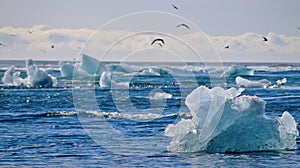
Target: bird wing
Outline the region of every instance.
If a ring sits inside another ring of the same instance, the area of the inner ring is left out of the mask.
[[[173,4],[172,5],[174,9],[178,9],[178,7]]]
[[[151,44],[152,46],[156,41],[160,41],[164,44],[165,44],[164,40],[159,38],[155,39],[154,39]]]
[[[188,28],[186,29],[190,29],[190,27],[188,25],[184,24],[180,24],[175,27],[181,27],[182,26]]]

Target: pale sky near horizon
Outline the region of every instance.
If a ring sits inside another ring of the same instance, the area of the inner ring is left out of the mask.
[[[228,0],[224,1],[218,0],[153,0],[149,1],[141,0],[128,0],[124,1],[110,0],[53,0],[49,1],[35,0],[26,0],[22,1],[14,0],[0,0],[1,4],[0,9],[1,13],[0,18],[0,43],[4,43],[6,46],[0,46],[0,59],[24,59],[28,58],[39,59],[49,59],[56,60],[65,59],[72,60],[77,54],[79,49],[88,38],[90,33],[100,27],[112,20],[118,17],[132,13],[147,11],[156,11],[165,12],[177,15],[186,19],[193,23],[205,32],[211,39],[214,46],[224,61],[252,61],[300,62],[300,13],[300,0],[254,0],[249,1],[233,0]],[[104,49],[120,36],[115,32],[109,32],[112,34],[105,33],[100,35],[100,41],[93,51],[98,52],[98,47]],[[149,37],[143,37],[143,39],[134,39],[127,45],[121,46],[132,52],[135,47],[141,45],[141,47],[149,46]],[[161,20],[163,24],[159,26],[165,27],[166,23],[160,18],[144,19],[142,18],[135,21],[152,25],[157,24],[157,20]],[[43,30],[39,32],[28,34],[28,30],[32,29],[36,25],[48,25],[53,30]],[[190,34],[188,39],[195,44],[195,47],[203,47],[204,45],[194,40],[196,37]],[[264,43],[261,39],[264,36],[268,37],[270,41]],[[170,29],[179,31],[173,23]],[[230,50],[223,49],[225,45],[230,45]],[[52,33],[56,35],[51,39],[47,36]],[[182,49],[180,44],[179,46],[174,46],[174,49]],[[179,9],[175,10],[172,6],[174,3]],[[54,50],[49,46],[55,43]],[[16,36],[11,36],[13,31]],[[3,28],[8,26],[13,28]],[[208,57],[208,53],[203,55]],[[89,30],[80,30],[84,28]],[[116,39],[112,39],[114,35]]]
[[[47,25],[56,28],[89,28],[96,29],[112,19],[130,13],[144,11],[160,11],[173,13],[186,18],[194,23],[210,35],[239,35],[246,32],[254,32],[260,34],[264,34],[271,32],[288,35],[299,36],[300,32],[296,27],[300,27],[300,1],[296,0],[253,0],[249,1],[231,0],[222,1],[214,0],[198,1],[200,0],[189,0],[185,1],[175,0],[153,0],[149,1],[141,0],[128,0],[124,1],[110,0],[56,0],[47,1],[35,0],[28,0],[24,1],[14,0],[1,0],[0,10],[2,14],[0,16],[0,27],[8,26],[19,27],[31,27],[35,25]],[[172,3],[179,7],[178,11],[172,8]]]

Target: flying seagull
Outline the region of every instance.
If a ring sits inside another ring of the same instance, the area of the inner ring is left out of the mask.
[[[178,7],[173,4],[172,3],[172,7],[177,10],[178,10]]]
[[[6,47],[6,45],[1,43],[0,42],[0,46]]]
[[[165,44],[164,40],[160,38],[157,38],[153,40],[151,44],[152,45],[157,42],[161,42],[162,43],[158,43],[162,48],[162,44]]]
[[[223,48],[228,49],[229,49],[229,45],[228,45]]]
[[[269,40],[265,37],[261,37],[263,38],[263,41],[267,41]]]
[[[190,27],[188,25],[184,24],[180,24],[176,26],[177,28],[182,26],[188,28],[186,29],[190,29]]]

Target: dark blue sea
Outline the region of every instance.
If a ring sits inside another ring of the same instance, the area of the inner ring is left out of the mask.
[[[99,78],[85,79],[78,79],[61,77],[58,62],[54,61],[35,61],[35,64],[57,78],[58,86],[49,88],[35,88],[6,86],[0,81],[0,167],[7,167],[296,167],[300,166],[300,139],[297,138],[298,149],[286,151],[275,151],[236,153],[208,153],[204,152],[192,153],[174,153],[167,151],[167,146],[170,141],[169,137],[164,136],[164,131],[168,124],[176,123],[181,118],[190,117],[188,108],[184,104],[186,96],[201,84],[208,87],[220,86],[225,88],[236,87],[235,78],[231,77],[219,79],[217,75],[234,64],[230,63],[219,64],[187,63],[128,63],[108,62],[104,64],[114,72],[113,79],[118,84],[112,84],[112,87],[104,88],[99,87]],[[300,64],[292,63],[242,63],[240,65],[255,69],[254,76],[244,78],[251,80],[266,79],[274,83],[279,79],[286,78],[288,82],[279,88],[246,88],[242,95],[255,95],[266,100],[266,115],[271,118],[280,117],[284,111],[290,112],[297,122],[300,123]],[[0,78],[3,77],[5,71],[12,66],[21,71],[21,77],[26,77],[24,61],[0,61]]]

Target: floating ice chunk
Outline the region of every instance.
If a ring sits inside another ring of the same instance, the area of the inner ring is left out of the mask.
[[[100,87],[104,88],[105,87],[110,87],[111,85],[111,81],[112,83],[111,78],[111,73],[106,71],[102,73],[100,79],[99,83]]]
[[[152,100],[156,100],[167,99],[171,99],[172,98],[172,94],[171,94],[164,92],[155,92],[153,96],[152,94],[149,98]]]
[[[251,81],[249,80],[238,76],[235,80],[237,85],[240,87],[253,88],[277,88],[286,83],[287,82],[286,78],[280,79],[282,80],[277,80],[276,84],[272,84],[271,82],[266,79],[264,79],[256,81]]]
[[[287,83],[287,79],[285,78],[284,78],[280,80],[275,81],[277,82],[275,83],[279,86],[283,85],[283,84]]]
[[[254,74],[254,70],[250,68],[245,67],[237,65],[235,65],[231,67],[225,71],[221,74],[221,77],[229,77],[244,76],[253,76]]]
[[[165,135],[173,138],[168,147],[168,151],[179,152],[197,152],[201,151],[212,152],[239,152],[260,151],[273,150],[296,149],[296,138],[298,135],[297,125],[294,119],[288,112],[284,112],[283,116],[277,119],[271,119],[265,116],[265,101],[259,97],[253,96],[238,96],[242,92],[233,88],[226,90],[219,87],[209,89],[201,85],[186,97],[186,104],[190,110],[192,117],[191,119],[183,119],[177,123],[168,125],[165,131]]]
[[[15,70],[13,66],[10,67],[10,68],[6,70],[2,79],[2,81],[4,84],[10,86],[8,85],[13,85],[13,75],[15,72]]]
[[[27,86],[30,87],[50,87],[55,86],[56,83],[57,85],[57,81],[55,77],[53,77],[45,72],[45,71],[40,69],[35,65],[31,59],[27,60],[26,61],[27,79]]]
[[[240,87],[244,87],[249,88],[247,87],[262,88],[266,88],[270,86],[271,86],[271,82],[265,79],[260,80],[256,81],[251,81],[247,79],[243,78],[239,76],[235,79],[237,85]]]
[[[78,69],[86,72],[89,74],[100,74],[108,69],[106,67],[104,64],[100,64],[100,62],[96,59],[87,55],[83,54],[82,53],[82,58],[80,63]]]
[[[62,78],[63,77],[69,77],[73,76],[74,66],[75,65],[71,64],[61,61],[59,61],[59,65]]]
[[[153,76],[160,76],[160,73],[155,70],[156,69],[150,68],[148,69],[142,70],[142,71],[138,73],[138,75]]]

